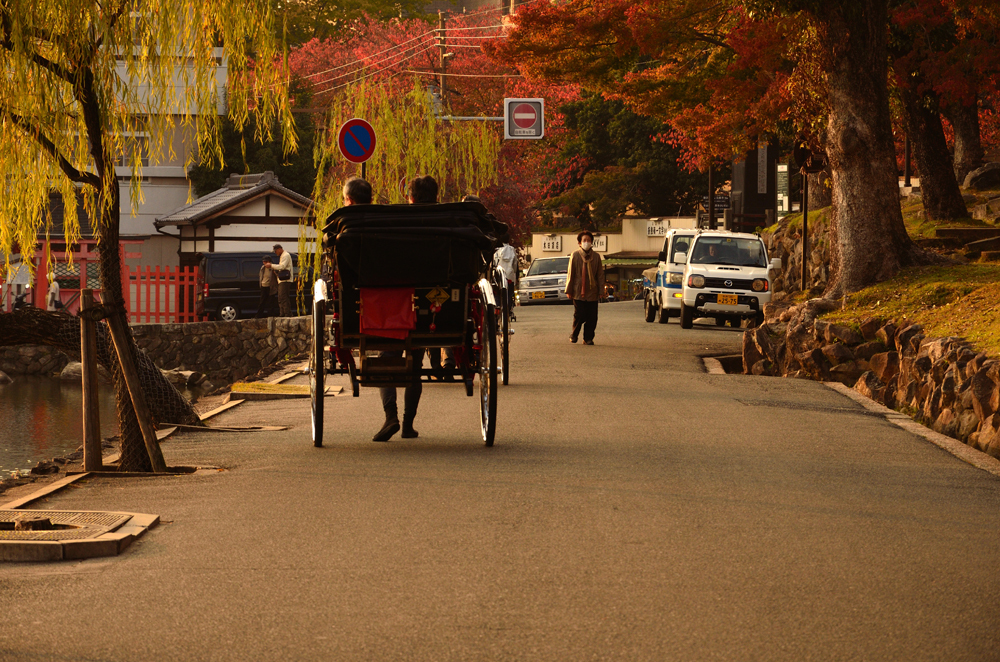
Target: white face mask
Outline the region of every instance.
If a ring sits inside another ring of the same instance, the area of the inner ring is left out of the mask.
[[[590,241],[584,241],[580,243],[583,250],[588,251],[590,250],[592,245]]]

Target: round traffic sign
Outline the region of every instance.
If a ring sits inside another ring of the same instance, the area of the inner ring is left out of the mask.
[[[525,129],[533,127],[537,121],[538,117],[537,113],[534,107],[529,104],[523,103],[514,107],[512,114],[512,119],[515,125],[520,128]]]
[[[341,152],[347,160],[353,163],[361,163],[370,159],[374,152],[376,145],[376,138],[374,129],[367,121],[357,118],[349,120],[343,124],[338,133],[338,143]]]

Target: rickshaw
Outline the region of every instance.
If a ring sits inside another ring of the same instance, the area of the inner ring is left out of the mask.
[[[353,397],[359,397],[359,387],[405,387],[415,382],[464,385],[467,397],[475,394],[474,380],[479,376],[482,439],[488,447],[494,445],[497,415],[498,348],[497,313],[500,302],[494,288],[491,264],[498,237],[506,230],[478,201],[427,205],[351,205],[336,210],[328,219],[323,231],[324,275],[314,283],[310,384],[314,446],[323,446],[325,379],[327,373],[348,375]],[[455,368],[424,369],[414,357],[436,348],[453,348]]]

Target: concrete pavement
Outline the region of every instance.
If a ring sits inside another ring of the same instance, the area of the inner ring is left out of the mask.
[[[698,354],[736,353],[739,331],[644,323],[638,301],[602,305],[595,347],[569,344],[569,307],[521,308],[513,350],[511,385],[500,389],[497,446],[485,449],[479,435],[478,401],[457,385],[427,386],[416,425],[421,438],[380,444],[368,441],[382,421],[377,391],[327,400],[327,448],[311,447],[308,401],[247,402],[213,420],[214,425],[290,424],[288,432],[179,434],[162,446],[168,463],[224,466],[216,475],[91,480],[31,506],[40,509],[105,509],[159,514],[163,522],[116,558],[38,565],[0,564],[0,660],[330,660],[611,659],[650,660],[996,660],[1000,641],[1000,479],[969,466],[818,383],[704,373]]]

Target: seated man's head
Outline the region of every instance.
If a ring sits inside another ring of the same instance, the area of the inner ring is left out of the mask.
[[[410,181],[407,191],[407,196],[409,204],[429,204],[437,202],[438,192],[438,184],[434,178],[429,176],[419,176]]]
[[[371,184],[367,181],[358,177],[351,177],[345,183],[343,189],[343,197],[345,206],[360,204],[372,204],[372,189]]]

